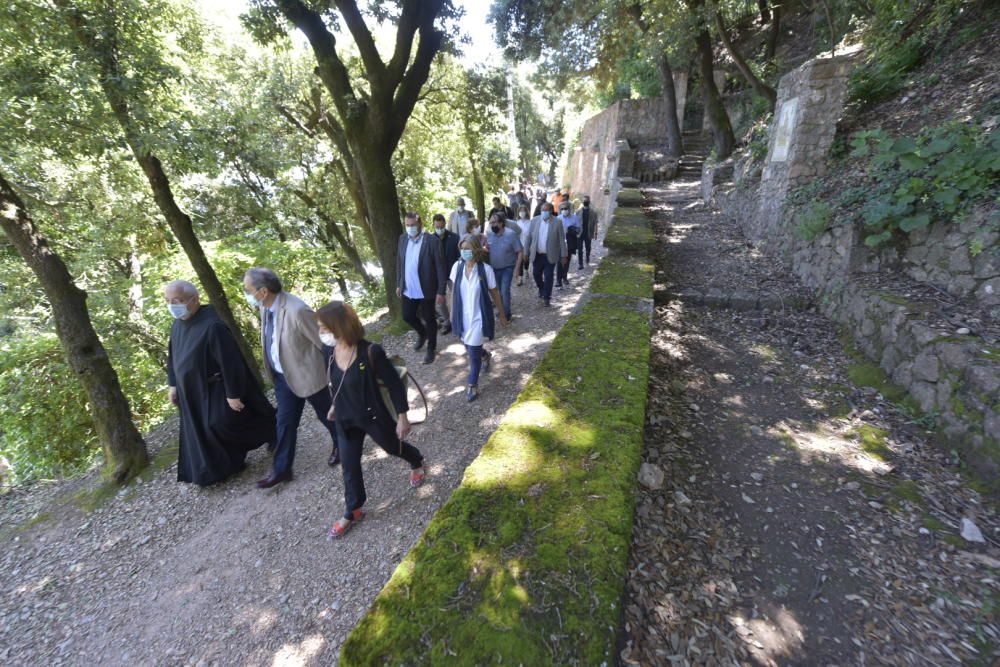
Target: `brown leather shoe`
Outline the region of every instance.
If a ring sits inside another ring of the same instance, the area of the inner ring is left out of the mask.
[[[266,489],[271,488],[280,483],[292,481],[293,475],[291,471],[276,475],[273,474],[264,479],[260,480],[256,483],[257,487],[261,489]]]

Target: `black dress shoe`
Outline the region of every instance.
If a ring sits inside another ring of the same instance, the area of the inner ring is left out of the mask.
[[[452,326],[448,325],[442,328],[440,332],[443,335],[449,335],[452,331]]]
[[[418,335],[418,339],[416,343],[413,347],[414,351],[418,351],[422,349],[427,339],[425,335]]]
[[[291,471],[290,471],[276,475],[273,474],[264,479],[260,480],[256,483],[257,487],[261,489],[266,489],[271,488],[280,483],[292,481],[293,475]]]
[[[339,448],[334,448],[328,460],[328,465],[333,468],[341,462],[339,451]]]
[[[428,348],[425,355],[423,360],[423,364],[430,364],[434,362],[435,358],[435,350],[429,347]]]

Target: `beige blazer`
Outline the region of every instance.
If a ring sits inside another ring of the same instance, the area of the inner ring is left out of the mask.
[[[558,217],[551,215],[549,222],[548,239],[539,239],[539,232],[542,220],[541,216],[537,216],[530,221],[528,244],[528,253],[533,264],[537,253],[544,252],[549,262],[555,264],[561,259],[568,256],[568,248],[562,223]]]
[[[299,298],[284,291],[277,296],[278,305],[274,327],[274,336],[277,342],[279,359],[286,382],[294,394],[302,398],[313,395],[325,387],[327,383],[325,358],[322,350],[323,345],[318,336],[318,327],[314,311]],[[269,351],[264,348],[265,314],[267,309],[262,307],[260,311],[261,321],[261,343],[265,358],[265,367],[270,378],[274,380],[268,359]]]

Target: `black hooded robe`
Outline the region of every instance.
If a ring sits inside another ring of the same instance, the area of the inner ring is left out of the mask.
[[[168,365],[168,379],[170,386],[176,387],[180,417],[178,480],[205,486],[222,480],[244,469],[246,453],[264,444],[276,442],[276,426],[275,411],[249,369],[230,331],[211,306],[201,306],[195,314],[186,320],[174,320],[170,335]],[[246,407],[238,412],[229,407],[226,398],[240,398]]]

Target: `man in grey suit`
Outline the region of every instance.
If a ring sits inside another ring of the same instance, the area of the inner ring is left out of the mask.
[[[531,220],[528,238],[528,251],[531,261],[534,279],[539,291],[539,298],[543,300],[545,306],[549,306],[553,287],[554,270],[558,262],[568,264],[568,248],[563,226],[558,219],[552,216],[552,203],[546,202],[541,205],[541,214]]]
[[[261,318],[261,341],[267,374],[274,384],[277,407],[277,437],[271,474],[257,483],[258,487],[266,489],[291,480],[297,440],[297,431],[306,401],[311,404],[319,420],[331,435],[333,447],[328,463],[332,466],[339,463],[339,452],[335,426],[327,417],[331,401],[327,390],[326,357],[319,335],[315,312],[299,298],[283,290],[282,283],[272,269],[255,267],[246,271],[244,279],[244,294],[250,304],[259,309]]]
[[[440,242],[433,236],[423,231],[419,215],[415,213],[407,213],[404,220],[405,232],[399,239],[397,253],[397,296],[401,297],[402,317],[418,334],[418,340],[413,349],[420,350],[426,342],[427,348],[423,363],[428,364],[434,362],[437,338],[436,304],[444,303],[447,279]]]

